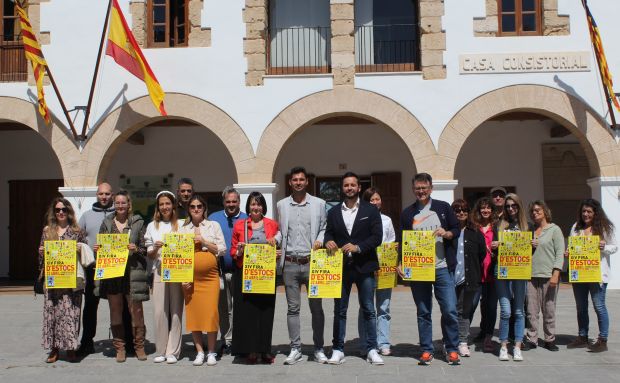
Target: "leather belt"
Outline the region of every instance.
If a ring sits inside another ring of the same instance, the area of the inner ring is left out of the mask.
[[[288,262],[295,263],[300,265],[304,265],[308,263],[309,261],[309,256],[299,257],[297,257],[285,256],[285,260]]]

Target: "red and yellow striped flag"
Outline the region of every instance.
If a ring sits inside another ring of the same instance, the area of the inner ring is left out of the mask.
[[[620,111],[620,103],[614,92],[613,86],[613,82],[606,58],[601,38],[597,25],[592,15],[586,2],[584,0],[584,6],[586,11],[591,40],[594,47],[595,54],[598,60],[603,84],[608,91],[608,95],[618,111]]]
[[[167,116],[164,106],[164,98],[165,94],[160,84],[152,71],[130,29],[129,28],[117,1],[113,0],[110,17],[107,47],[106,54],[110,56],[120,65],[145,83],[151,99],[155,106],[163,116]]]
[[[38,109],[46,124],[51,124],[51,116],[45,101],[45,98],[43,86],[43,79],[47,65],[40,46],[30,24],[28,16],[25,10],[17,4],[14,4],[19,18],[21,27],[25,53],[26,57],[31,63],[36,83],[38,99]]]

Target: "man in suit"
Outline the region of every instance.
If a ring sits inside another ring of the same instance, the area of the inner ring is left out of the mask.
[[[431,199],[432,188],[432,177],[427,173],[417,173],[412,180],[413,191],[416,197],[416,201],[401,213],[401,229],[397,234],[397,242],[402,243],[402,230],[416,230],[433,231],[436,240],[435,249],[435,282],[411,282],[410,286],[417,309],[417,317],[420,345],[423,352],[419,361],[419,365],[428,365],[433,361],[432,315],[432,304],[433,290],[440,307],[441,315],[441,324],[444,346],[447,354],[446,359],[449,364],[458,365],[460,360],[457,350],[459,341],[458,332],[458,318],[456,306],[457,301],[453,274],[456,264],[456,253],[449,248],[460,234],[458,222],[454,212],[447,202]],[[401,268],[398,272],[403,276]]]
[[[326,202],[307,193],[308,179],[306,170],[302,167],[294,167],[290,173],[289,185],[292,191],[291,195],[277,202],[277,215],[280,231],[276,236],[276,240],[281,246],[284,256],[280,258],[279,268],[282,272],[288,308],[287,315],[287,324],[291,349],[290,353],[286,359],[284,364],[293,365],[302,359],[300,331],[300,295],[301,285],[305,284],[307,290],[309,281],[310,255],[312,249],[322,248],[326,223]],[[314,360],[322,364],[328,362],[323,350],[324,338],[324,324],[325,320],[322,305],[322,299],[308,299],[312,318],[312,323],[314,347]]]
[[[359,194],[361,190],[359,178],[355,173],[348,172],[342,176],[342,191],[344,195],[344,201],[333,207],[328,214],[325,236],[326,248],[332,252],[340,248],[344,255],[342,290],[341,298],[334,301],[333,350],[332,355],[328,362],[332,364],[342,364],[345,360],[344,347],[347,311],[352,284],[355,283],[358,291],[359,304],[363,312],[366,341],[367,361],[372,364],[385,364],[377,351],[376,324],[376,314],[373,301],[375,283],[375,272],[379,267],[376,249],[382,242],[382,223],[379,211],[376,207],[360,199]]]

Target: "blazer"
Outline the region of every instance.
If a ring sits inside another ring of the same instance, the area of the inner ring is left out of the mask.
[[[252,235],[251,218],[240,219],[234,224],[230,253],[238,268],[243,268],[243,254],[237,254],[237,244],[240,242],[246,242],[244,230],[244,222],[248,222],[248,236],[251,237]],[[278,226],[277,222],[268,218],[263,218],[263,222],[266,238],[269,239],[275,237],[278,232]]]
[[[378,209],[366,201],[360,200],[359,208],[350,235],[347,231],[342,215],[342,202],[330,209],[327,216],[327,221],[324,239],[325,242],[334,241],[340,248],[349,242],[360,247],[361,252],[353,254],[351,262],[344,261],[344,270],[352,268],[361,273],[369,273],[378,270],[379,266],[376,248],[381,244],[383,233],[381,217]]]
[[[460,236],[460,231],[458,221],[451,207],[447,202],[439,200],[431,199],[431,203],[430,210],[435,212],[440,220],[441,226],[444,230],[449,231],[453,233],[453,240],[443,240],[447,266],[450,271],[454,271],[456,264],[456,258],[455,251],[451,249],[453,243],[456,244],[456,239]],[[402,243],[402,230],[412,230],[413,219],[420,211],[416,202],[404,209],[401,215],[401,229],[397,234],[397,242]]]
[[[326,226],[326,202],[322,199],[306,194],[306,202],[310,205],[311,215],[310,225],[312,244],[316,241],[323,242]],[[292,201],[292,197],[289,196],[281,200],[277,203],[277,217],[280,230],[275,237],[277,242],[282,250],[282,254],[285,254],[286,250],[288,235],[288,220],[291,208],[290,202]],[[279,268],[283,268],[285,257],[281,256],[279,264]]]

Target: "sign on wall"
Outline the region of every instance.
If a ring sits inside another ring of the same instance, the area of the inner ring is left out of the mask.
[[[590,52],[544,52],[522,53],[508,53],[464,54],[459,56],[459,66],[460,74],[486,74],[499,73],[572,72],[577,72],[590,71]]]

